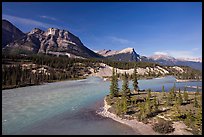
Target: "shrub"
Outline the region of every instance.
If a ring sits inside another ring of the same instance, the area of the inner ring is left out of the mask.
[[[175,130],[172,126],[172,123],[168,121],[161,121],[158,123],[154,124],[153,129],[155,131],[161,133],[166,133],[164,134],[169,133],[170,133],[174,131]]]

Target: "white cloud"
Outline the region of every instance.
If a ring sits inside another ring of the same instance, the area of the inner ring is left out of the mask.
[[[161,54],[164,55],[168,55],[168,53],[164,52],[157,51],[159,52],[154,52],[155,55]]]
[[[134,42],[126,39],[116,37],[112,36],[110,36],[109,39],[110,39],[114,42],[116,42],[122,44],[134,44]]]
[[[56,25],[50,24],[49,24],[42,22],[26,18],[20,18],[22,17],[13,16],[4,14],[2,16],[4,19],[8,19],[9,21],[18,23],[26,25],[32,25],[34,27],[39,27],[48,28],[52,27],[57,28],[62,28]]]
[[[49,19],[47,20],[52,20],[56,21],[57,19],[53,17],[42,15],[44,16],[40,16],[40,18]]]

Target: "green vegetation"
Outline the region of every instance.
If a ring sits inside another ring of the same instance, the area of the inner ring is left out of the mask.
[[[167,97],[166,96],[164,86],[163,84],[162,88],[163,98]]]
[[[130,94],[130,90],[128,86],[129,85],[128,82],[128,78],[126,72],[123,76],[123,80],[122,89],[122,96],[124,96],[124,97],[129,99]]]
[[[65,80],[69,80],[86,78],[91,73],[90,69],[94,69],[92,70],[97,73],[100,68],[100,63],[104,63],[112,67],[116,68],[125,69],[129,69],[134,68],[134,72],[131,76],[127,74],[128,80],[133,80],[134,91],[139,93],[139,88],[137,85],[137,80],[143,78],[150,78],[162,76],[166,76],[164,74],[152,72],[147,74],[141,75],[137,75],[137,71],[136,68],[138,67],[142,68],[159,66],[166,69],[170,72],[168,75],[173,75],[177,77],[177,78],[181,78],[179,73],[174,73],[170,67],[160,65],[155,63],[145,62],[127,62],[113,61],[106,59],[98,59],[92,58],[86,59],[74,58],[70,58],[62,56],[57,57],[53,55],[35,54],[29,54],[25,55],[24,53],[18,54],[10,54],[2,53],[2,89],[31,85],[36,85],[41,84],[45,82],[51,82]],[[185,75],[189,75],[187,79],[202,79],[201,71],[195,70],[188,67],[181,67],[186,71]],[[122,79],[122,75],[116,73],[116,76],[120,79]]]
[[[145,123],[153,123],[153,128],[156,132],[165,133],[163,134],[169,133],[174,131],[174,128],[172,126],[172,122],[180,121],[184,123],[193,130],[189,131],[195,134],[202,134],[202,98],[199,96],[202,96],[202,92],[198,92],[198,87],[195,92],[187,92],[186,87],[183,89],[178,88],[178,92],[176,89],[176,85],[174,85],[169,91],[165,93],[164,90],[164,86],[162,86],[162,92],[154,92],[150,89],[146,90],[140,90],[140,94],[130,94],[135,91],[129,91],[127,77],[126,72],[123,76],[123,83],[121,92],[116,96],[112,98],[109,96],[105,97],[107,102],[111,107],[110,111],[116,114],[122,118],[129,119],[136,119]],[[166,98],[163,93],[167,94]]]
[[[163,120],[160,120],[158,123],[154,124],[153,129],[154,130],[157,132],[165,134],[173,132],[175,130],[172,126],[172,122]]]
[[[117,72],[115,72],[115,68],[113,68],[112,72],[112,76],[110,88],[110,93],[111,97],[115,97],[118,96],[118,91],[119,93],[118,89],[119,91],[118,84]]]
[[[132,73],[132,75],[133,79],[132,77],[133,84],[134,92],[138,92],[139,95],[139,90],[137,78],[137,68],[135,64],[133,75]]]

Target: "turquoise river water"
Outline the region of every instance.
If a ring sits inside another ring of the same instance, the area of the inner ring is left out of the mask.
[[[109,90],[110,82],[109,82],[97,77],[89,77],[89,78],[81,80],[56,82],[54,83],[49,83],[42,85],[18,88],[14,89],[4,90],[2,92],[2,134],[35,134],[39,135],[43,134],[54,135],[64,135],[85,134],[89,135],[94,134],[100,135],[111,134],[119,135],[126,134],[133,134],[138,135],[139,133],[131,128],[123,124],[121,124],[109,118],[105,118],[101,116],[96,113],[103,105],[103,100],[104,96],[108,94]],[[160,78],[145,80],[138,80],[140,90],[141,89],[146,89],[150,88],[155,91],[161,91],[162,85],[164,85],[167,92],[174,84],[176,80],[174,77],[169,76],[169,77]],[[175,87],[183,89],[185,85],[186,86],[202,86],[202,82],[177,82]],[[132,89],[132,81],[129,84],[130,89]],[[197,89],[189,89],[187,89],[191,91],[195,91]],[[119,81],[119,86],[121,89],[121,81]]]

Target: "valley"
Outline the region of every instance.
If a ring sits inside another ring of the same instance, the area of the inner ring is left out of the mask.
[[[132,3],[126,2],[53,2],[2,2],[2,75],[2,135],[202,135],[202,28],[202,2],[179,3],[149,2],[136,2]]]

